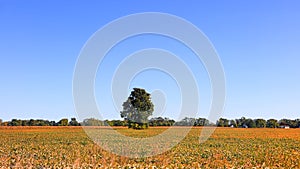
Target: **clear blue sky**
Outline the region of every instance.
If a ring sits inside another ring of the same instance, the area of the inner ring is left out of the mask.
[[[226,77],[227,98],[223,116],[229,118],[237,118],[243,116],[254,118],[300,118],[300,2],[295,0],[285,1],[281,0],[251,1],[230,0],[226,1],[160,1],[156,0],[148,1],[89,1],[89,3],[82,1],[31,1],[0,0],[0,118],[7,120],[14,118],[28,119],[33,118],[39,118],[55,120],[65,117],[72,117],[76,116],[73,104],[72,89],[72,83],[73,73],[77,57],[82,47],[91,35],[101,27],[113,20],[126,15],[141,12],[163,12],[179,16],[191,22],[205,33],[215,47],[223,64]],[[96,95],[99,100],[109,98],[108,94],[100,96],[101,90],[105,89],[105,85],[101,86],[101,80],[109,77],[113,70],[110,66],[117,65],[119,60],[114,59],[114,55],[125,56],[136,50],[145,47],[159,47],[179,54],[185,50],[183,47],[179,49],[169,44],[175,43],[160,37],[160,43],[153,43],[157,37],[149,36],[130,38],[108,54],[106,64],[108,73],[97,74],[96,85]],[[161,88],[167,95],[173,92],[178,92],[175,84],[172,88],[159,80],[173,81],[160,72],[146,72],[134,79],[131,86],[140,86],[150,90]],[[198,68],[190,62],[193,70],[201,87],[200,92],[203,96],[200,114],[208,111],[210,94],[209,82],[204,68]],[[167,102],[169,101],[174,104],[168,104],[165,115],[171,117],[172,105],[177,105],[178,97],[168,97]],[[105,103],[102,109],[106,111],[115,110]],[[153,77],[153,83],[144,81],[146,77]],[[119,116],[115,114],[107,118],[114,118]],[[184,60],[189,62],[186,52]]]

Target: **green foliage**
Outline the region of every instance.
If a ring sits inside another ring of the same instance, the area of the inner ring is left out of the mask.
[[[196,126],[196,119],[194,118],[190,118],[186,117],[184,118],[180,121],[175,123],[176,126]]]
[[[154,117],[156,118],[151,118],[149,121],[149,126],[171,126],[176,122],[173,120],[168,118],[158,117]]]
[[[7,124],[9,126],[54,126],[56,123],[53,121],[44,120],[40,119],[34,120],[32,119],[28,120],[12,119],[11,121],[7,122],[5,122],[5,126]]]
[[[224,118],[220,118],[217,122],[217,126],[220,127],[229,127],[229,120]]]
[[[267,120],[266,126],[269,128],[275,128],[279,127],[279,124],[276,122],[279,122],[275,119],[271,119]]]
[[[250,128],[255,128],[256,126],[256,125],[255,121],[249,118],[250,119],[246,119],[244,125],[245,125]]]
[[[76,118],[71,118],[71,121],[69,123],[70,126],[80,126],[80,123],[77,122]]]
[[[230,127],[238,127],[236,120],[230,120],[230,125],[229,123]]]
[[[295,119],[297,126],[297,128],[300,128],[300,119]]]
[[[148,117],[151,116],[154,110],[154,106],[151,100],[150,94],[145,91],[145,89],[135,88],[134,88],[127,100],[123,103],[123,111],[120,112],[121,117],[128,121],[128,126],[129,128],[140,129],[148,128]]]
[[[12,119],[9,125],[12,126],[22,126],[22,121],[21,120],[13,119]]]
[[[265,128],[266,126],[266,122],[267,124],[266,120],[262,119],[255,119],[256,127],[259,128]]]
[[[246,118],[244,117],[242,117],[239,119],[234,120],[236,121],[237,127],[243,127],[245,124]]]
[[[65,119],[61,119],[58,123],[59,126],[68,126],[68,119],[64,118]]]
[[[299,119],[294,120],[286,119],[282,119],[278,122],[280,127],[281,126],[287,125],[292,128],[298,128],[299,126]]]
[[[32,119],[28,120],[14,119],[4,122],[0,118],[0,126],[60,126],[78,126],[82,125],[87,126],[108,126],[106,125],[115,126],[127,126],[131,128],[140,129],[146,128],[149,126],[173,126],[171,125],[180,126],[210,126],[215,125],[208,120],[204,118],[194,118],[186,117],[180,121],[176,121],[172,119],[160,117],[154,117],[145,123],[141,122],[139,123],[134,121],[130,121],[127,117],[125,120],[100,120],[93,118],[86,119],[79,123],[75,118],[71,118],[71,120],[68,124],[67,119],[63,119],[58,122],[39,119]],[[223,127],[256,128],[276,128],[284,126],[288,126],[291,128],[300,128],[300,119],[290,120],[292,119],[284,119],[278,120],[274,119],[270,119],[266,121],[265,119],[253,119],[243,117],[238,119],[233,120],[233,119],[229,120],[224,118],[220,118],[217,122],[217,126]]]
[[[90,118],[83,120],[82,125],[85,126],[104,126],[104,121],[99,120],[94,118]]]
[[[197,126],[209,126],[210,124],[209,120],[208,120],[204,118],[200,118],[196,119],[196,120],[194,125]]]
[[[109,121],[107,119],[106,122],[111,126],[127,126],[127,122],[125,121],[117,120],[113,120]]]

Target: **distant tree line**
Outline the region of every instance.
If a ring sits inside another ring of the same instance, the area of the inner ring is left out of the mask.
[[[259,118],[258,119],[254,119],[242,117],[243,118],[235,119],[231,119],[221,118],[217,121],[216,125],[219,127],[227,127],[246,128],[287,128],[285,127],[294,128],[299,128],[300,126],[300,119],[290,120],[292,119],[282,119],[278,121],[279,120],[273,119],[269,119],[267,120]]]
[[[81,123],[77,122],[76,118],[71,118],[70,122],[67,118],[64,118],[59,121],[58,122],[46,120],[40,119],[20,120],[22,119],[13,119],[10,121],[3,122],[0,118],[0,125],[3,126],[80,126],[80,124]]]
[[[282,120],[270,119],[266,120],[261,118],[255,119],[247,118],[243,117],[238,119],[231,119],[221,118],[215,123],[210,122],[207,118],[192,118],[186,117],[180,121],[176,121],[172,119],[160,117],[156,117],[149,120],[149,126],[182,126],[214,126],[223,127],[246,128],[281,128],[285,127],[296,128],[300,128],[300,119],[290,120],[292,119],[280,119]],[[128,120],[101,120],[93,118],[89,118],[79,122],[74,118],[68,119],[64,118],[56,122],[57,121],[52,121],[40,119],[20,120],[22,119],[12,119],[11,121],[7,121],[3,122],[0,118],[0,126],[82,126],[80,125],[87,126],[128,126]]]
[[[213,125],[215,124],[208,122],[210,121],[204,118],[197,118],[199,119],[193,118],[189,118],[187,117],[177,122],[175,120],[167,118],[159,117],[154,117],[156,118],[151,118],[148,122],[150,127],[151,125],[152,127],[159,126],[192,126],[206,126]],[[104,120],[104,121],[93,118],[88,118],[90,119],[85,119],[81,124],[85,126],[109,126],[107,125],[114,126],[128,126],[128,121],[126,120]]]

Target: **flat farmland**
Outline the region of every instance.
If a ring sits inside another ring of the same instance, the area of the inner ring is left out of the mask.
[[[106,151],[89,139],[89,138],[81,127],[0,127],[0,168],[300,168],[300,129],[269,129],[265,128],[261,129],[223,128],[217,128],[205,143],[199,143],[199,138],[202,128],[192,128],[188,135],[177,145],[168,151],[152,157],[138,158],[130,158],[116,155]],[[124,135],[134,137],[147,137],[156,135],[166,130],[166,128],[160,127],[150,128],[146,130],[134,130],[120,127],[114,129]]]

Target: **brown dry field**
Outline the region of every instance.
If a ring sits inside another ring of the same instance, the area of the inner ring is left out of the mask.
[[[90,140],[81,127],[47,127],[0,127],[0,168],[135,168],[237,168],[300,168],[300,129],[272,129],[264,128],[260,129],[224,128],[217,128],[208,140],[200,145],[199,141],[199,137],[202,127],[193,127],[187,137],[169,151],[163,153],[152,157],[138,158],[129,158],[116,155],[106,151]],[[132,136],[141,135],[142,137],[156,135],[165,131],[168,127],[153,127],[146,130],[134,130],[123,127],[114,127],[115,130],[125,135]],[[90,127],[96,129],[101,127]]]

